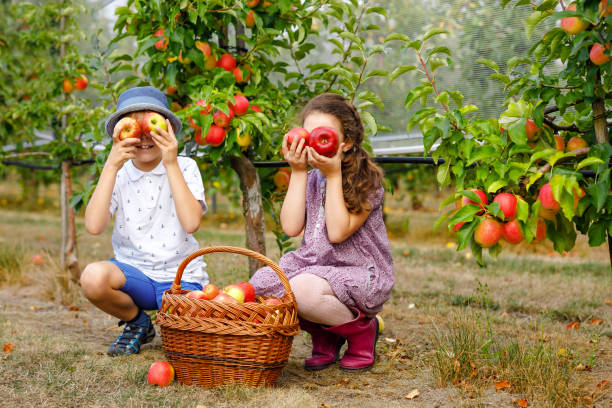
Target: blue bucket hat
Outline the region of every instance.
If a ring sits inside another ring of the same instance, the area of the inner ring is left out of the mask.
[[[134,87],[123,92],[118,99],[116,112],[110,115],[105,124],[105,128],[108,136],[112,137],[114,128],[117,122],[125,115],[131,112],[148,110],[157,112],[161,114],[171,122],[175,135],[181,131],[182,125],[181,120],[170,110],[166,96],[161,91],[154,87],[147,86],[145,87]]]

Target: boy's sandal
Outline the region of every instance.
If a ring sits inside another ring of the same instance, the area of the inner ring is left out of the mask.
[[[139,353],[141,346],[152,341],[155,336],[155,329],[150,319],[147,326],[130,325],[126,324],[122,334],[109,346],[107,354],[111,356],[126,355],[135,354]],[[119,327],[127,322],[121,321],[120,320]]]

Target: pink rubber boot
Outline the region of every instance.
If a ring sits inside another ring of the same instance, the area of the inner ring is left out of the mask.
[[[301,329],[309,333],[311,336],[313,346],[312,351],[312,357],[305,360],[305,369],[310,370],[321,370],[335,363],[339,358],[339,351],[345,340],[341,337],[331,332],[325,330],[324,326],[307,320],[300,317],[299,319]]]
[[[349,370],[359,370],[371,367],[375,361],[375,347],[378,335],[378,320],[375,318],[368,318],[359,310],[355,308],[350,308],[356,315],[354,320],[335,326],[322,329],[347,339],[348,347],[341,361],[341,368]]]

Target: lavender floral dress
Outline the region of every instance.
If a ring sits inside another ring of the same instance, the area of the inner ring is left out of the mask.
[[[323,201],[326,179],[316,168],[308,173],[306,196],[306,224],[302,242],[300,248],[281,257],[279,265],[289,280],[302,273],[309,273],[326,279],[338,299],[347,306],[356,307],[370,317],[381,311],[383,303],[389,299],[391,290],[394,283],[393,262],[386,230],[382,215],[382,205],[384,190],[381,185],[371,197],[372,212],[363,225],[343,242],[334,244],[329,241],[326,227]],[[282,296],[285,292],[275,272],[269,266],[258,270],[250,280],[258,294],[273,296]]]

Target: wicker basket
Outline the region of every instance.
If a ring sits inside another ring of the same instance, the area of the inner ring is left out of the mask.
[[[179,383],[204,387],[213,387],[229,385],[272,386],[288,360],[293,338],[299,331],[296,301],[288,281],[280,267],[263,255],[247,249],[225,246],[218,246],[200,249],[187,257],[179,266],[175,280],[170,289],[164,293],[162,303],[156,322],[161,327],[162,345],[167,358],[174,368]],[[258,302],[240,303],[226,303],[186,298],[187,291],[181,290],[180,283],[185,266],[196,257],[215,252],[226,252],[249,256],[262,262],[273,269],[281,280],[286,292],[277,306],[259,303],[269,297],[258,296]]]

